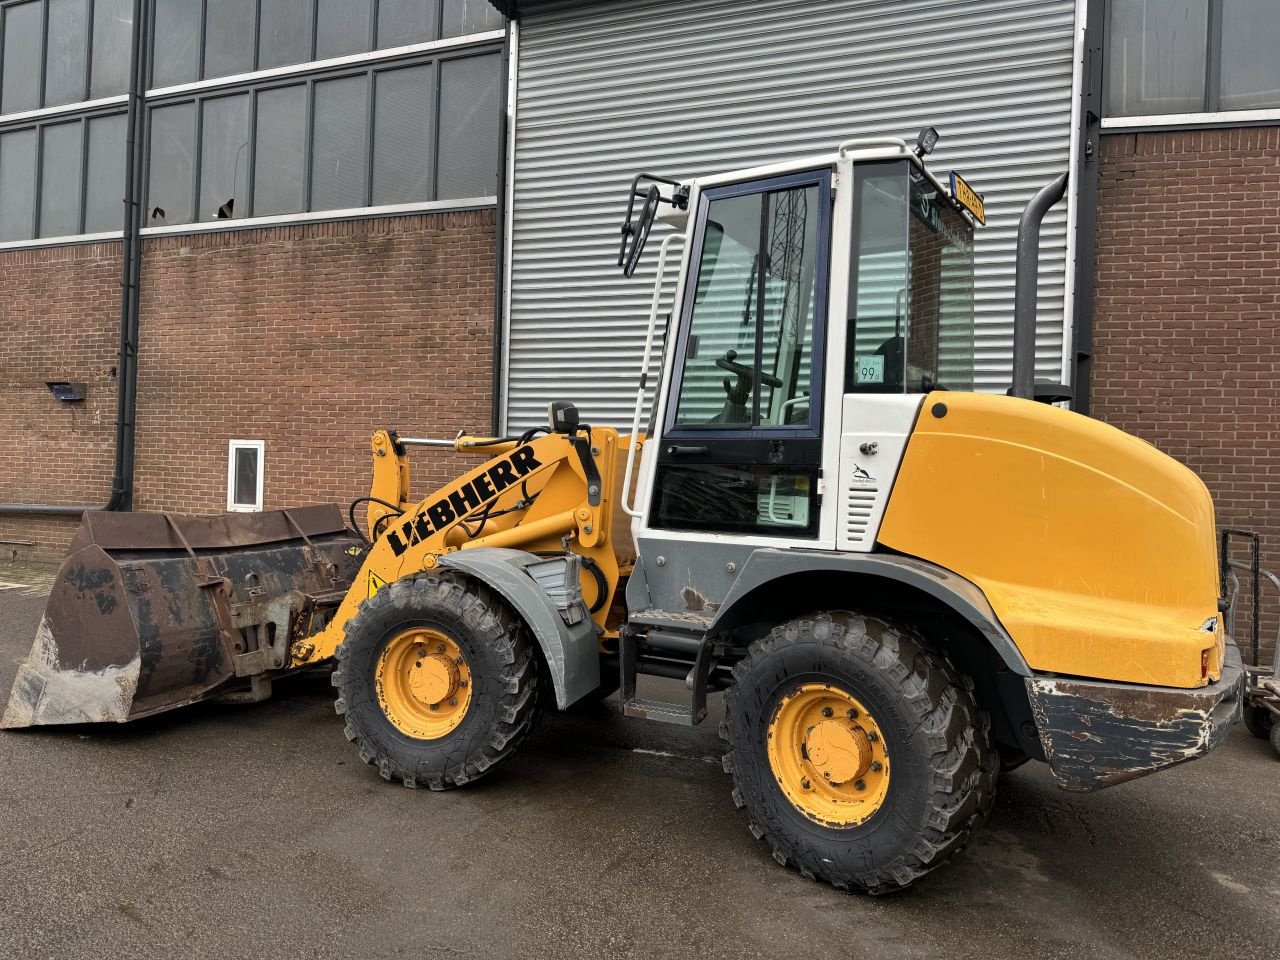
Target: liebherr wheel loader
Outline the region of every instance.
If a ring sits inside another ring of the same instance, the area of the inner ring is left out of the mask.
[[[657,217],[679,228],[662,242],[643,368],[662,356],[649,428],[640,430],[643,377],[631,430],[581,422],[572,403],[552,403],[547,427],[512,436],[419,441],[382,428],[372,435],[373,485],[345,519],[336,505],[221,517],[86,514],[9,699],[5,726],[127,720],[207,698],[260,700],[279,676],[332,660],[337,709],[360,756],[387,780],[444,790],[479,779],[512,755],[547,706],[563,709],[618,688],[625,716],[690,725],[705,719],[708,692],[724,691],[724,762],[734,801],[777,860],[840,888],[878,893],[906,886],[957,853],[990,811],[1000,769],[1041,759],[1066,790],[1094,790],[1206,754],[1241,714],[1241,660],[1222,623],[1211,497],[1193,473],[1140,440],[1049,403],[973,392],[973,238],[983,200],[957,176],[944,185],[903,140],[850,141],[826,156],[678,182],[640,177],[633,186],[620,264],[630,276]],[[424,498],[411,496],[409,447],[433,443],[482,458],[474,469]],[[656,337],[667,255],[684,244],[666,347]],[[651,676],[684,680],[679,704],[643,698],[638,683]],[[368,534],[354,522],[363,503]]]

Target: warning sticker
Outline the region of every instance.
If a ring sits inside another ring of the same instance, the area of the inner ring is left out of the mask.
[[[386,581],[381,578],[375,573],[369,572],[367,599],[373,597],[376,592],[382,587],[386,586]]]

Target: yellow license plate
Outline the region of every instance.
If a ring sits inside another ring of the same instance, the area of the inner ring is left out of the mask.
[[[961,177],[953,171],[950,175],[950,183],[952,196],[959,204],[973,215],[979,224],[985,225],[985,206],[982,197]]]

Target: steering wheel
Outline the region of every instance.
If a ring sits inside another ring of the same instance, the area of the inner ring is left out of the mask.
[[[736,362],[737,352],[731,349],[726,351],[725,355],[715,361],[716,366],[738,376],[740,381],[750,385],[755,377],[755,371],[750,368]],[[771,387],[778,388],[782,386],[782,381],[776,377],[761,372],[760,377],[761,382]]]

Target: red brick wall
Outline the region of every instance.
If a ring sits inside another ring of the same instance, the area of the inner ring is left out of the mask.
[[[114,449],[120,290],[120,242],[0,252],[0,295],[3,299],[3,333],[0,337],[0,502],[104,503],[109,499]],[[16,518],[0,515],[0,561],[17,556],[45,555],[62,550],[76,522],[50,518]],[[45,384],[53,379],[87,383],[87,400],[81,404],[56,402]]]
[[[492,210],[258,229],[148,239],[144,245],[139,367],[135,505],[137,509],[219,513],[225,508],[228,440],[264,440],[264,507],[349,500],[368,492],[369,434],[381,425],[412,435],[452,436],[461,427],[485,432],[490,424],[495,236]],[[0,500],[105,501],[111,476],[115,384],[111,376],[118,334],[118,244],[0,255],[0,279],[26,333],[17,344],[0,343]],[[35,540],[34,556],[55,559],[65,548],[76,522],[0,516],[0,538]],[[414,455],[414,489],[423,493],[457,473],[461,461],[433,451]],[[90,381],[90,399],[83,410],[56,406],[42,382],[55,377]],[[55,449],[29,452],[43,430],[77,430]]]
[[[1219,524],[1261,533],[1264,565],[1280,572],[1280,285],[1280,127],[1246,129],[1106,135],[1102,138],[1095,326],[1094,415],[1147,440],[1194,469],[1213,491]]]

